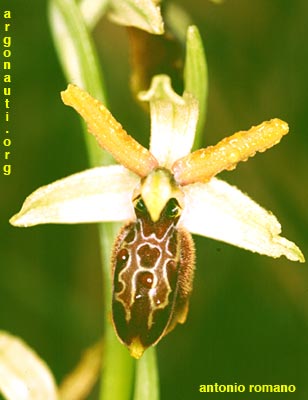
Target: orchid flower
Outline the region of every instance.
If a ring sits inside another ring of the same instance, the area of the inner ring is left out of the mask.
[[[113,280],[113,318],[116,331],[121,341],[128,346],[132,355],[138,359],[148,346],[155,344],[179,322],[185,322],[192,285],[194,265],[194,251],[190,233],[204,236],[276,258],[285,255],[289,260],[304,262],[304,256],[296,245],[280,235],[281,227],[275,216],[260,206],[237,188],[215,177],[221,171],[234,169],[238,163],[277,144],[288,131],[288,124],[276,118],[245,131],[241,131],[221,141],[216,145],[190,153],[193,144],[198,117],[198,101],[187,91],[181,97],[173,91],[169,77],[162,75],[153,78],[150,90],[140,93],[140,99],[150,103],[151,121],[151,138],[149,151],[128,134],[103,105],[77,86],[69,85],[67,90],[61,93],[64,104],[71,106],[82,116],[101,147],[108,151],[119,164],[86,170],[37,189],[25,201],[20,212],[9,221],[16,226],[30,226],[46,223],[74,223],[120,221],[126,222],[116,241],[112,258]]]

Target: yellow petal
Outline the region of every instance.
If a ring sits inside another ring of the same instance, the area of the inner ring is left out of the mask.
[[[253,127],[247,131],[240,131],[231,136],[224,139],[214,146],[210,146],[204,149],[198,150],[176,161],[172,167],[176,181],[182,185],[198,182],[207,182],[215,175],[224,170],[231,170],[235,168],[238,162],[242,161],[246,161],[249,157],[254,156],[257,151],[262,152],[279,143],[282,137],[288,133],[288,124],[282,120],[276,118]]]
[[[74,108],[84,119],[88,126],[89,132],[93,134],[101,147],[108,151],[118,162],[133,172],[142,177],[147,175],[153,168],[158,166],[157,160],[147,149],[142,146],[126,132],[102,103],[95,99],[85,91],[73,85],[69,85],[66,91],[61,93],[62,100],[65,104]]]

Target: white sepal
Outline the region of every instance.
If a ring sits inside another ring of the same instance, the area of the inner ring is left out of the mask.
[[[134,218],[134,212],[131,199],[133,190],[139,181],[139,177],[130,172],[125,167],[118,165],[112,165],[90,169],[70,176],[42,187],[33,192],[25,201],[20,212],[9,221],[16,226],[31,226],[39,224],[52,223],[79,223],[113,221],[122,221]]]
[[[22,340],[5,332],[0,331],[0,392],[4,395],[7,400],[58,400],[57,390],[54,379],[48,367],[33,350],[28,347]]]
[[[110,19],[121,25],[128,26],[133,26],[153,34],[164,34],[164,26],[163,21],[158,3],[160,2],[156,0],[111,0],[109,3],[110,10],[109,15]]]
[[[149,90],[138,95],[141,100],[150,102],[151,122],[151,132],[150,151],[158,161],[160,165],[170,169],[174,162],[178,159],[187,155],[190,151],[193,145],[198,119],[198,102],[192,94],[188,93],[184,93],[182,97],[172,90],[170,77],[165,75],[156,75],[153,79]]]
[[[197,234],[218,240],[255,252],[276,258],[285,255],[289,260],[304,262],[304,257],[300,250],[295,244],[280,236],[281,230],[281,226],[275,216],[271,213],[264,209],[235,187],[223,181],[214,178],[206,184],[191,184],[183,188],[185,195],[185,207],[181,221],[182,225],[192,233]]]

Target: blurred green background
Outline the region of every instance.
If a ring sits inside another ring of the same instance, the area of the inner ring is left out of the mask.
[[[0,176],[0,328],[24,338],[49,364],[58,381],[76,364],[83,349],[101,337],[103,301],[97,232],[95,225],[55,226],[49,225],[25,229],[11,227],[7,221],[20,207],[26,196],[38,187],[86,168],[87,161],[78,117],[61,103],[59,93],[66,85],[55,54],[47,22],[45,1],[35,0],[28,2],[16,0],[0,6],[12,10],[12,98],[11,102],[12,176]],[[272,210],[282,224],[284,236],[297,243],[308,257],[307,222],[307,186],[308,26],[308,3],[304,0],[260,0],[254,3],[243,0],[227,0],[219,6],[205,0],[180,0],[201,31],[207,54],[210,85],[208,111],[203,144],[214,144],[226,135],[273,117],[280,117],[289,123],[291,132],[277,147],[242,164],[233,172],[220,174],[229,182],[236,185],[266,208]],[[293,263],[283,258],[274,260],[204,238],[196,238],[197,268],[188,321],[162,340],[158,347],[162,400],[171,399],[183,400],[201,398],[198,389],[200,384],[294,384],[298,388],[295,394],[279,394],[279,399],[304,399],[308,397],[308,264]],[[130,133],[146,142],[149,129],[148,117],[142,115],[129,90],[129,56],[126,30],[103,20],[94,32],[102,63],[112,112]],[[208,399],[248,398],[246,394],[204,394]],[[275,395],[250,394],[248,399],[269,399]],[[98,398],[95,392],[90,399]]]

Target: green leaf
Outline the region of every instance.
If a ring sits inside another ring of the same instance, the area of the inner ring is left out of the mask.
[[[184,73],[185,91],[193,94],[199,103],[199,116],[194,145],[194,149],[199,148],[201,143],[201,134],[205,124],[207,103],[208,91],[208,74],[206,58],[201,38],[197,26],[190,26],[187,31],[186,54]]]
[[[50,2],[49,15],[54,41],[58,55],[68,82],[74,83],[86,90],[99,100],[106,103],[102,82],[101,70],[98,62],[92,39],[88,31],[79,8],[74,0],[54,0]]]
[[[48,367],[34,351],[25,343],[21,339],[3,331],[0,331],[0,392],[9,400],[58,400],[57,390],[54,379]]]
[[[76,84],[90,93],[94,97],[106,104],[106,97],[104,93],[104,87],[102,83],[102,77],[94,46],[81,12],[79,8],[74,0],[51,0],[49,10],[49,19],[54,41],[60,62],[68,82]],[[106,152],[102,151],[97,145],[95,140],[86,130],[85,139],[88,149],[91,165],[96,166],[111,163],[111,156]]]

